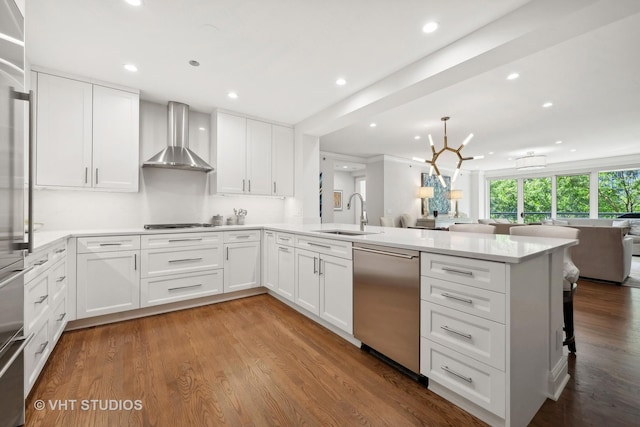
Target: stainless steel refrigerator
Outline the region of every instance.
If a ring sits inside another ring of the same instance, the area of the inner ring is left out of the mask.
[[[25,202],[25,172],[30,170],[28,153],[32,144],[25,144],[25,135],[32,134],[24,130],[30,116],[31,96],[24,91],[25,77],[24,21],[21,13],[13,0],[0,0],[0,427],[16,426],[24,423],[24,349],[31,337],[24,337],[24,275],[30,270],[25,267],[25,256],[29,246],[25,232],[25,205],[32,206]]]

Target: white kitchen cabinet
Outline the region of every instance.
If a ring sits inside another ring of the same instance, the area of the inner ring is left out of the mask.
[[[279,196],[294,196],[294,133],[292,128],[274,124],[272,127],[272,153],[271,157],[272,161],[271,170],[273,185],[271,194]]]
[[[127,239],[137,238],[136,250],[95,252],[83,252],[80,238],[78,241],[77,270],[77,318],[79,319],[136,309],[140,307],[140,243],[139,236],[127,236]],[[112,244],[112,241],[106,241],[106,244]]]
[[[332,256],[322,255],[319,262],[320,294],[320,317],[350,334],[353,334],[353,261]]]
[[[74,79],[38,72],[34,79],[37,97],[36,126],[36,185],[67,188],[90,188],[119,191],[137,191],[139,167],[139,93],[105,87]]]
[[[276,242],[276,232],[267,230],[263,232],[262,272],[263,276],[262,285],[267,288],[272,290],[276,290],[278,279],[278,248]]]
[[[295,285],[295,251],[293,247],[282,245],[277,245],[277,274],[278,278],[276,292],[291,301],[294,301]]]
[[[216,182],[215,190],[219,193],[232,193],[243,194],[246,190],[246,118],[223,113],[217,113],[215,130],[216,128],[216,172],[210,175],[215,176]]]
[[[260,263],[261,245],[259,240],[256,241],[249,239],[249,241],[238,242],[234,243],[225,243],[224,248],[225,253],[224,264],[224,291],[225,293],[252,288],[259,286],[260,278]],[[258,240],[260,235],[258,232]]]
[[[319,315],[319,289],[320,283],[318,275],[318,268],[319,254],[308,250],[295,248],[295,303],[304,308],[315,315]]]
[[[269,195],[272,193],[271,176],[272,172],[271,168],[272,146],[271,135],[272,129],[272,125],[268,123],[249,119],[247,119],[247,155],[246,159],[247,165],[247,191],[249,194],[264,195]]]

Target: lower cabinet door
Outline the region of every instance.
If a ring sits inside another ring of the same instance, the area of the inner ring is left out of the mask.
[[[37,378],[45,363],[52,348],[49,335],[49,321],[48,319],[36,327],[33,332],[35,335],[25,348],[24,352],[25,376],[25,396],[27,395]]]
[[[224,292],[226,293],[255,287],[259,286],[260,270],[260,241],[253,241],[251,242],[225,244],[224,247]]]
[[[319,255],[318,253],[302,249],[295,249],[295,303],[314,314],[319,315],[319,281],[318,277],[319,261]]]
[[[277,276],[278,278],[276,291],[281,295],[291,301],[294,301],[295,285],[295,262],[294,249],[286,246],[278,246],[277,259]]]
[[[54,307],[52,312],[51,323],[51,335],[53,344],[55,345],[59,339],[63,332],[68,320],[67,317],[67,298],[64,294],[59,300],[54,303]]]
[[[77,255],[77,315],[78,319],[136,309],[140,307],[140,260],[139,251],[123,251],[119,252],[85,253]]]
[[[168,276],[157,278],[149,278],[141,280],[141,307],[145,307],[201,297],[218,294],[223,292],[223,269],[218,269],[212,271]]]
[[[278,274],[278,247],[276,243],[275,231],[264,231],[263,236],[264,247],[263,248],[263,260],[262,264],[263,268],[263,286],[272,290],[277,290]]]
[[[348,333],[353,334],[353,261],[332,256],[322,255],[319,262],[320,292],[320,317],[324,319]]]

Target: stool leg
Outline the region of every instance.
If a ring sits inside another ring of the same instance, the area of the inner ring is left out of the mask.
[[[573,303],[573,299],[572,297],[563,303],[563,313],[565,328],[565,332],[566,338],[563,345],[567,345],[570,352],[575,354],[576,350],[574,331],[574,324]]]

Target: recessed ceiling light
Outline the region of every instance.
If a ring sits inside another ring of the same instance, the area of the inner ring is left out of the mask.
[[[342,86],[346,84],[346,80],[343,78],[338,78],[335,83],[336,83],[336,85]]]
[[[377,126],[377,124],[375,123],[370,123],[370,125],[369,126],[373,128]]]
[[[556,144],[561,144],[564,142],[560,140],[559,140],[554,143]]]
[[[571,149],[570,152],[575,152],[578,150],[576,149]]]
[[[141,6],[142,2],[141,0],[125,0],[129,5],[136,6]]]
[[[238,98],[238,94],[235,92],[229,92],[228,95],[228,97],[232,99],[236,99]]]
[[[554,105],[553,104],[552,102],[546,102],[541,106],[544,108],[548,108]]]
[[[492,155],[495,153],[491,151],[487,154]]]
[[[199,127],[200,132],[201,131],[205,131],[206,129],[203,127]]]
[[[419,135],[417,135],[415,136],[414,137],[415,140],[420,140],[421,138],[421,136]]]
[[[343,169],[348,169],[348,166],[344,165],[346,166],[343,166]]]
[[[137,72],[138,70],[137,66],[133,64],[125,64],[124,66],[125,70],[129,71],[130,72]]]
[[[196,60],[191,60],[190,59],[189,64],[192,66],[196,67],[200,66],[200,63]]]
[[[424,33],[432,33],[436,31],[438,27],[439,26],[437,22],[433,22],[433,21],[425,24],[422,29]]]
[[[519,73],[514,73],[516,72],[509,74],[507,77],[508,80],[514,80],[520,77]]]

